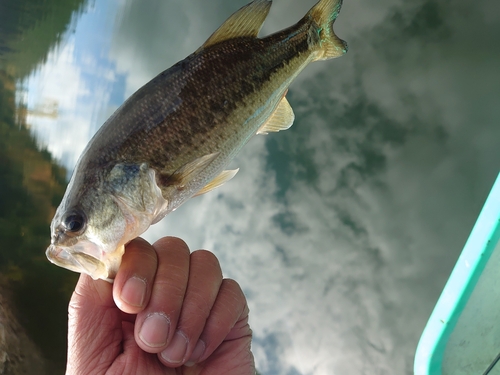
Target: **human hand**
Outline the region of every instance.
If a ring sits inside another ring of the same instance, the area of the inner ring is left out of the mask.
[[[67,375],[123,375],[190,374],[217,375],[255,375],[253,355],[250,350],[251,338],[246,300],[239,286],[235,281],[223,278],[217,258],[210,252],[201,250],[190,253],[186,244],[178,238],[166,237],[151,245],[142,239],[135,239],[127,245],[120,268],[113,285],[101,280],[93,280],[87,275],[81,275],[70,302],[69,311],[68,354]]]

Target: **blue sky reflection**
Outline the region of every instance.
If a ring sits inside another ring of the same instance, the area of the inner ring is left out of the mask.
[[[338,35],[349,42],[350,52],[341,59],[313,64],[297,79],[288,96],[297,118],[293,127],[285,132],[253,138],[232,164],[241,170],[232,181],[212,193],[191,200],[145,234],[150,242],[168,234],[182,237],[191,247],[212,249],[220,259],[225,275],[239,281],[249,300],[257,366],[265,375],[411,374],[414,351],[422,329],[498,172],[499,109],[500,83],[497,64],[500,53],[493,48],[499,31],[491,16],[497,2],[486,0],[480,3],[421,0],[410,3],[400,0],[368,1],[354,0],[346,2],[336,25]],[[34,115],[27,119],[38,139],[71,170],[90,137],[123,100],[151,78],[196,49],[225,18],[245,2],[232,0],[126,1],[97,0],[77,22],[74,30],[24,84],[29,110],[58,103],[58,118]],[[276,1],[263,30],[264,34],[287,26],[300,18],[315,1]]]

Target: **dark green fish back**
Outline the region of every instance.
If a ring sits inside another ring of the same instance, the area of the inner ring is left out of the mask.
[[[160,74],[129,98],[103,126],[91,142],[86,158],[82,161],[92,170],[112,168],[117,162],[136,163],[146,162],[155,169],[173,172],[186,163],[199,157],[216,151],[224,141],[230,139],[234,133],[243,130],[231,126],[227,121],[236,110],[251,111],[241,116],[251,116],[255,108],[245,108],[245,99],[257,94],[261,95],[263,103],[268,99],[262,89],[283,67],[309,51],[307,24],[303,22],[263,39],[253,38],[237,38],[219,43],[195,53]],[[257,129],[247,129],[247,137],[252,136]]]

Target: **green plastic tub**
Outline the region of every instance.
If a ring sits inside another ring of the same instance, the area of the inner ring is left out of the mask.
[[[500,213],[500,176],[499,174],[460,256],[423,332],[417,348],[414,366],[415,375],[500,375]]]

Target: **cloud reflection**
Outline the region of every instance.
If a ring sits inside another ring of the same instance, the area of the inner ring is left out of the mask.
[[[49,99],[57,103],[57,118],[43,117],[28,114],[27,121],[39,143],[47,148],[56,159],[64,160],[70,165],[74,165],[78,156],[83,150],[90,135],[90,126],[89,107],[86,112],[81,106],[82,99],[90,95],[90,90],[81,77],[82,71],[81,67],[77,65],[74,56],[74,44],[70,42],[61,48],[52,50],[47,57],[47,62],[29,78],[27,83],[28,87],[26,102],[28,109],[35,108],[41,103]]]
[[[285,132],[254,138],[232,164],[241,170],[231,182],[211,193],[191,200],[145,234],[151,242],[167,234],[183,237],[192,248],[209,248],[218,255],[226,276],[238,280],[249,299],[257,367],[265,374],[345,374],[411,374],[414,350],[426,320],[455,261],[498,170],[499,109],[497,105],[500,83],[497,64],[500,53],[489,48],[495,43],[499,25],[485,21],[491,1],[475,4],[426,0],[409,3],[396,0],[345,2],[337,32],[350,43],[349,55],[335,61],[316,63],[290,89],[289,100],[296,114],[295,126]],[[55,98],[59,104],[59,120],[30,119],[35,133],[54,155],[72,166],[91,135],[121,101],[161,71],[195,50],[229,13],[245,3],[219,0],[203,5],[197,0],[167,2],[131,1],[114,3],[119,17],[104,58],[101,51],[82,55],[75,46],[83,35],[75,31],[75,38],[53,54],[30,82],[28,106],[34,106],[43,97]],[[263,31],[275,30],[297,20],[314,2],[305,3],[277,1]]]

